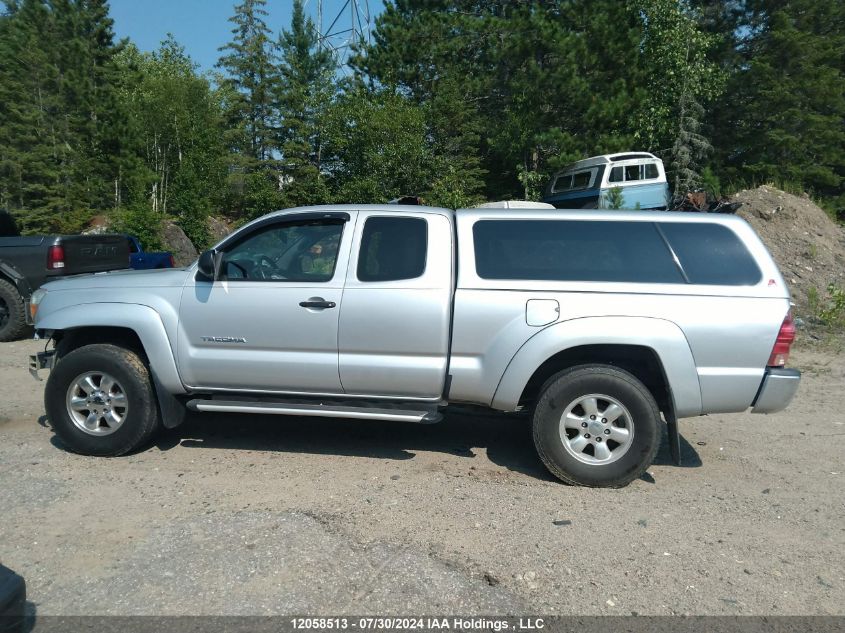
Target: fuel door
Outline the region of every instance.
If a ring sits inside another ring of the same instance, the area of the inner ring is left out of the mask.
[[[538,327],[547,325],[557,321],[560,315],[560,308],[557,300],[549,299],[529,299],[526,304],[526,321],[529,326],[536,326]]]

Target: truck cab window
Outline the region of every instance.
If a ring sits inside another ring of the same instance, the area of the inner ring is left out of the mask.
[[[609,178],[609,182],[623,182],[623,169],[620,165],[612,168]]]
[[[222,270],[225,278],[229,280],[311,282],[327,282],[333,278],[343,226],[343,221],[331,220],[327,221],[273,225],[249,235],[226,252],[223,257]]]
[[[422,276],[425,270],[427,246],[427,222],[421,218],[405,217],[369,217],[363,229],[357,272],[357,276],[360,281],[379,282],[413,279]]]

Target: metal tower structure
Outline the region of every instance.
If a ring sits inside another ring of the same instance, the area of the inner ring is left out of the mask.
[[[314,13],[314,21],[319,37],[319,47],[332,50],[337,61],[339,71],[345,73],[348,69],[348,62],[353,50],[353,46],[363,47],[370,44],[373,21],[368,0],[339,0],[335,2],[320,0],[306,0],[305,4],[306,8],[310,5]]]

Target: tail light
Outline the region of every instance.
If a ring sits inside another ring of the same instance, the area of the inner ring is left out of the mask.
[[[47,264],[48,270],[52,270],[63,269],[65,266],[65,256],[64,247],[61,245],[54,245],[49,247],[48,253]]]
[[[791,314],[788,313],[783,322],[778,333],[774,346],[767,364],[771,367],[781,367],[785,366],[789,356],[791,346],[795,339],[796,329]]]
[[[175,267],[175,261],[173,256],[172,253],[169,257],[170,267],[173,268]]]

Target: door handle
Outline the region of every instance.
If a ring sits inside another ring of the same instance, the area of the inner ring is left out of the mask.
[[[336,303],[332,301],[327,301],[320,298],[312,298],[305,301],[300,302],[299,305],[304,308],[321,309],[334,308],[336,307]]]

